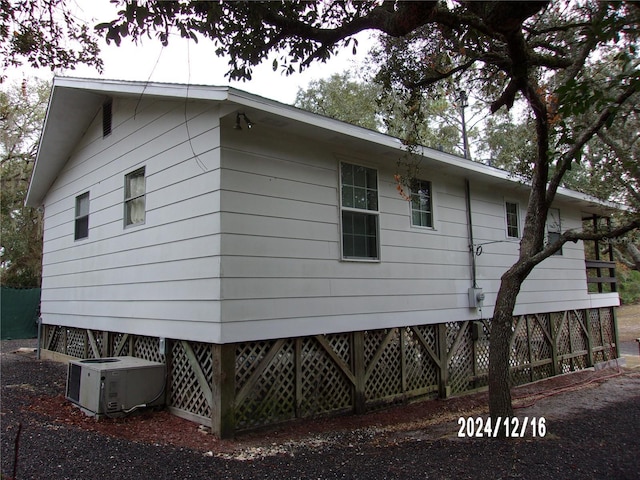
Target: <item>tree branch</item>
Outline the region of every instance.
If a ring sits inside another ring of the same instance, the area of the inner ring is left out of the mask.
[[[633,95],[637,92],[637,86],[633,83],[625,88],[616,98],[615,100],[602,111],[593,124],[582,132],[568,150],[559,158],[557,169],[550,182],[547,191],[547,204],[549,207],[553,200],[562,179],[569,168],[571,163],[588,141],[606,124],[609,119],[617,113],[617,107],[623,104]]]
[[[324,45],[331,45],[354,35],[364,30],[371,29],[379,30],[391,36],[401,37],[426,24],[433,20],[434,11],[438,8],[438,1],[431,1],[427,2],[398,2],[397,10],[388,7],[388,1],[376,7],[364,16],[357,16],[351,20],[334,28],[322,28],[313,26],[303,21],[278,14],[273,8],[263,8],[261,13],[264,21],[280,29],[283,34],[288,37],[293,36],[319,42]]]
[[[528,262],[536,265],[559,251],[565,243],[569,242],[586,241],[597,241],[612,238],[618,238],[633,230],[640,228],[640,217],[632,220],[628,223],[617,228],[606,232],[581,232],[574,230],[565,231],[556,241],[548,245],[542,251],[528,258]]]

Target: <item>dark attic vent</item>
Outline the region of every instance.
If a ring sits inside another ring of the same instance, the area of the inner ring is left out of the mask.
[[[108,99],[103,105],[102,111],[103,129],[103,137],[110,135],[112,130],[112,100]]]

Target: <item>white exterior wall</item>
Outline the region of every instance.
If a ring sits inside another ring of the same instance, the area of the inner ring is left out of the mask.
[[[477,261],[477,282],[487,295],[483,310],[468,308],[468,289],[472,284],[468,237],[464,179],[423,167],[421,178],[433,182],[435,229],[411,227],[409,203],[398,195],[393,177],[396,158],[381,158],[342,148],[337,143],[322,143],[306,138],[296,138],[292,131],[272,129],[264,126],[250,131],[223,129],[221,215],[222,236],[221,297],[222,342],[231,342],[484,318],[491,317],[501,274],[515,261],[519,246],[517,241],[506,239],[504,200],[520,202],[522,225],[527,199],[471,182],[471,194],[475,244],[487,243]],[[339,164],[341,160],[378,169],[380,221],[380,262],[341,261]],[[564,245],[563,256],[554,256],[538,266],[522,287],[515,314],[538,313],[593,306],[587,287],[582,243]],[[561,208],[563,229],[580,226],[580,211]]]
[[[213,103],[184,106],[185,102],[168,102],[146,98],[113,99],[113,131],[104,139],[102,135],[102,118],[100,110],[46,196],[42,294],[42,315],[44,323],[163,337],[214,341],[219,338],[220,193],[219,108]],[[146,211],[144,224],[124,227],[124,176],[142,166],[146,169]],[[88,191],[90,195],[89,237],[74,241],[75,197]]]
[[[411,227],[409,203],[399,196],[393,179],[398,152],[389,150],[382,156],[378,146],[354,140],[349,148],[339,142],[295,136],[296,127],[284,129],[258,122],[253,129],[234,130],[228,117],[221,127],[221,108],[216,101],[192,103],[133,97],[113,99],[113,134],[103,139],[100,110],[45,197],[45,226],[41,317],[48,324],[207,342],[222,343],[485,318],[491,317],[501,274],[515,261],[519,243],[506,238],[504,200],[520,202],[522,224],[527,199],[514,187],[512,193],[472,180],[471,195],[475,244],[483,244],[483,253],[477,259],[477,282],[487,296],[482,310],[468,308],[468,288],[472,285],[464,178],[442,170],[439,162],[424,162],[421,178],[432,182],[435,228]],[[588,295],[582,242],[565,245],[562,257],[552,257],[537,267],[523,286],[515,313],[539,313],[617,304],[617,295]],[[341,261],[340,203],[340,160],[378,169],[380,262]],[[146,216],[144,225],[124,227],[124,176],[142,166],[146,169]],[[89,238],[74,241],[75,198],[90,191]],[[580,227],[581,211],[560,205],[563,228]]]

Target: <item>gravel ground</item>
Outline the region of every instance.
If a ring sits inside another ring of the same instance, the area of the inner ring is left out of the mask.
[[[35,360],[34,355],[9,353],[23,342],[2,342],[1,466],[2,478],[13,478],[15,443],[19,437],[16,479],[219,479],[345,478],[350,479],[500,479],[515,478],[560,479],[640,479],[640,374],[628,371],[608,373],[607,377],[551,397],[540,396],[535,405],[517,410],[519,417],[547,415],[547,432],[545,438],[533,438],[530,432],[521,439],[502,440],[485,438],[457,439],[457,421],[416,425],[412,427],[380,429],[366,426],[347,430],[339,429],[340,422],[332,423],[332,431],[317,432],[304,441],[287,441],[286,427],[280,429],[277,445],[265,432],[263,445],[259,447],[260,434],[254,434],[250,450],[240,438],[235,441],[239,447],[231,454],[150,442],[132,441],[64,423],[33,409],[33,404],[64,393],[65,366],[51,362]]]

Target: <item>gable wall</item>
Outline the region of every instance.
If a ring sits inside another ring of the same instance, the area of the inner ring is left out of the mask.
[[[433,184],[436,221],[435,229],[411,227],[409,204],[398,195],[393,177],[397,158],[384,158],[334,142],[324,143],[305,138],[296,138],[291,131],[259,125],[250,131],[223,129],[221,213],[222,232],[222,338],[223,342],[346,331],[483,318],[490,318],[501,274],[516,260],[519,242],[506,239],[504,199],[520,202],[522,223],[527,199],[517,192],[503,192],[493,187],[471,184],[475,244],[487,243],[477,261],[477,280],[487,297],[482,311],[468,308],[468,289],[472,283],[468,238],[464,179],[425,166],[422,177]],[[378,169],[380,216],[380,262],[340,261],[339,164],[341,160]],[[523,287],[515,314],[589,307],[582,243],[565,245],[563,257],[552,257],[536,268]],[[581,212],[562,209],[563,228],[579,227]]]
[[[213,321],[218,320],[220,231],[219,220],[219,109],[213,104],[187,105],[183,102],[162,102],[150,98],[132,99],[116,98],[113,102],[113,131],[107,138],[102,138],[102,118],[100,110],[46,197],[42,297],[42,316],[45,323],[185,339],[185,330],[194,341],[208,335],[211,342],[218,336]],[[124,175],[143,166],[146,170],[146,212],[144,225],[124,226]],[[75,196],[90,192],[89,238],[74,241]]]

